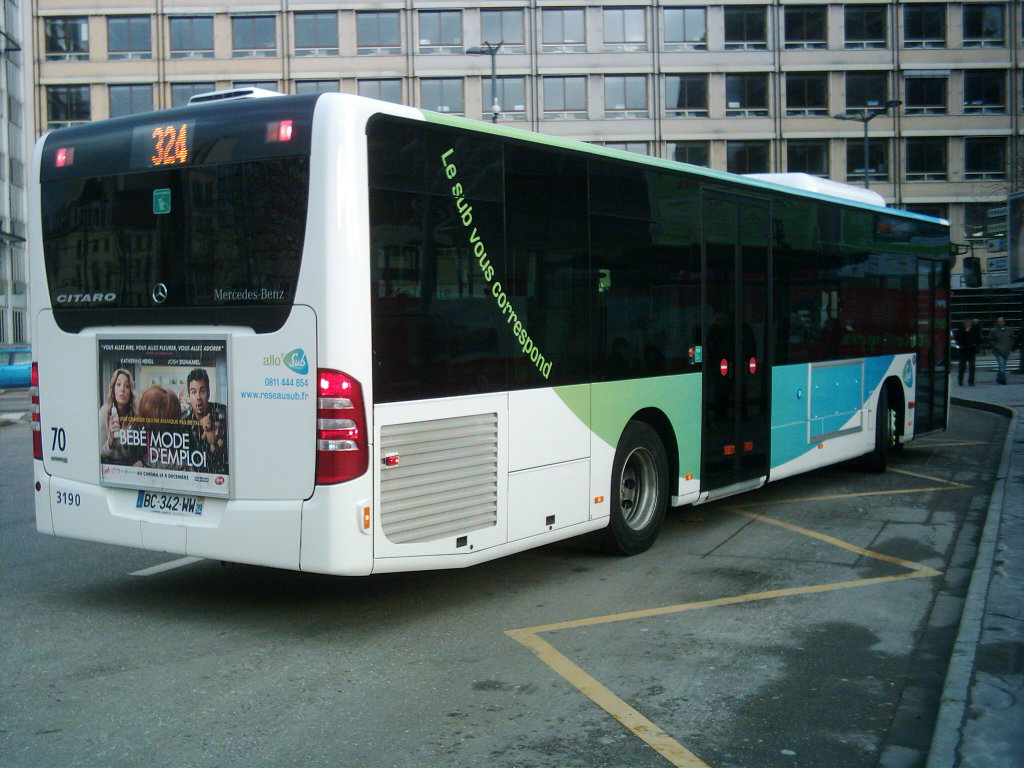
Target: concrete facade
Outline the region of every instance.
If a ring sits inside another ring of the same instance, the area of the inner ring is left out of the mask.
[[[27,267],[24,243],[27,229],[25,196],[29,143],[34,137],[31,121],[33,109],[25,104],[26,92],[32,93],[27,77],[32,68],[26,65],[32,58],[26,49],[25,12],[17,1],[5,0],[0,13],[0,121],[4,129],[0,132],[0,246],[0,346],[27,342],[29,335]]]
[[[561,0],[322,2],[207,3],[196,0],[37,0],[33,15],[35,116],[40,128],[181,103],[194,91],[254,84],[288,93],[327,89],[375,96],[489,120],[492,57],[465,52],[486,43],[504,43],[493,59],[499,84],[500,119],[524,128],[742,172],[804,171],[858,185],[864,182],[864,127],[868,128],[870,185],[891,204],[950,219],[954,242],[974,244],[985,271],[986,258],[1005,256],[986,229],[988,209],[1004,204],[1008,192],[1022,187],[1022,10],[1019,1],[839,3],[720,1],[714,4],[647,2],[583,3]],[[865,122],[861,119],[896,99],[902,104]],[[1002,277],[985,274],[986,283],[996,284]]]

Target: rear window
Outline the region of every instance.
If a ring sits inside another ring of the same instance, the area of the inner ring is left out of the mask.
[[[97,324],[242,324],[266,332],[278,329],[286,320],[298,280],[306,222],[310,167],[309,148],[313,100],[275,97],[250,104],[206,106],[90,125],[90,131],[58,131],[48,136],[41,172],[41,213],[44,254],[50,299],[59,326],[70,331]],[[165,123],[172,139],[165,139],[159,126]],[[289,116],[286,135],[281,129],[282,116]]]

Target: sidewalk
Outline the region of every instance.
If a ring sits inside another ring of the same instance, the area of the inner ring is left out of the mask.
[[[995,385],[995,370],[979,366],[974,388],[957,385],[955,369],[951,378],[951,401],[955,405],[979,408],[1007,415],[1011,419],[995,484],[943,692],[941,706],[926,768],[1024,768],[1024,374],[1018,373],[1017,354],[1012,355],[1007,385]]]

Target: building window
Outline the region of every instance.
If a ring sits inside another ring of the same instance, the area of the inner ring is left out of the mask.
[[[239,89],[252,88],[275,92],[279,91],[277,81],[269,80],[239,80],[232,82],[232,88]]]
[[[359,95],[393,103],[403,103],[401,95],[401,78],[389,78],[387,79],[362,79],[358,81],[357,86]]]
[[[920,70],[904,70],[904,113],[908,115],[935,114],[947,114],[948,71]]]
[[[887,75],[883,72],[846,72],[846,109],[871,109],[884,107],[887,100]]]
[[[251,16],[235,16],[231,18],[232,24],[233,57],[272,57],[277,55],[276,42],[275,17],[267,15],[255,15]]]
[[[765,173],[770,171],[769,159],[770,141],[752,140],[726,141],[727,163],[727,170],[732,173]]]
[[[1000,180],[1006,178],[1006,140],[1001,137],[985,137],[981,138],[964,138],[965,180]]]
[[[725,50],[767,50],[766,21],[766,8],[762,6],[726,6],[724,10],[725,28]]]
[[[419,11],[418,15],[419,27],[419,53],[424,54],[451,53],[462,53],[462,12],[458,10],[446,10],[442,11]]]
[[[828,116],[828,73],[810,73],[787,73],[785,77],[786,93],[786,116]]]
[[[945,137],[912,137],[905,140],[906,156],[905,160],[906,176],[907,181],[943,181],[947,180],[948,142]]]
[[[868,139],[868,168],[864,169],[864,143],[862,139],[847,139],[846,144],[847,170],[847,180],[863,182],[866,172],[870,181],[888,181],[889,177],[888,164],[888,139]]]
[[[526,78],[519,76],[497,77],[498,103],[500,107],[500,115],[502,119],[513,120],[526,120],[525,96],[526,88]],[[488,77],[482,79],[482,111],[485,116],[491,113],[494,101],[492,93],[491,81]]]
[[[125,59],[152,59],[151,28],[150,16],[111,16],[107,18],[108,30],[108,58],[112,60]]]
[[[967,241],[986,240],[989,236],[988,228],[989,216],[989,211],[1006,204],[976,203],[965,203],[964,208],[964,236]]]
[[[151,84],[125,84],[121,85],[110,85],[108,90],[110,107],[109,114],[112,118],[152,111],[153,107],[152,88]]]
[[[670,142],[668,146],[669,154],[670,159],[704,167],[709,167],[710,145],[710,141],[681,141],[679,142]]]
[[[882,49],[887,47],[887,5],[845,5],[844,10],[845,34],[845,47],[852,49]]]
[[[1002,70],[964,70],[964,114],[1002,114],[1006,112],[1005,86],[1006,82],[1006,73]]]
[[[215,82],[195,82],[191,83],[171,83],[171,107],[178,107],[187,105],[190,98],[194,95],[211,92],[215,90]]]
[[[785,6],[785,49],[823,49],[827,47],[827,31],[826,6]]]
[[[338,39],[338,21],[336,12],[296,12],[294,16],[295,42],[295,56],[333,56],[339,54]]]
[[[708,77],[704,74],[666,75],[665,98],[666,115],[672,117],[709,117],[708,100]]]
[[[584,13],[583,9],[542,9],[542,51],[548,53],[559,53],[586,52],[586,43]]]
[[[463,82],[462,78],[425,78],[420,80],[421,96],[421,105],[424,109],[453,114],[464,114],[464,101]]]
[[[401,42],[399,16],[398,11],[386,11],[382,12],[357,12],[357,55],[395,55],[401,53]]]
[[[483,41],[493,43],[503,42],[501,51],[507,53],[525,53],[524,20],[524,13],[522,9],[503,9],[499,10],[483,9],[481,13],[481,32]]]
[[[825,139],[809,139],[805,140],[787,140],[787,171],[792,172],[804,173],[825,178],[829,178],[829,141]]]
[[[726,74],[726,117],[763,117],[768,115],[768,75],[760,73]]]
[[[12,310],[13,340],[14,343],[27,343],[27,332],[26,313],[22,310]]]
[[[566,77],[551,76],[543,78],[544,119],[587,119],[586,78],[582,76],[572,76]]]
[[[45,23],[45,31],[46,61],[68,61],[89,60],[89,45],[88,22],[87,16],[81,17],[64,17],[46,18]]]
[[[647,155],[649,151],[648,142],[605,142],[603,146],[619,150],[638,154]]]
[[[606,75],[604,78],[605,118],[645,118],[649,117],[647,97],[647,77],[643,75]]]
[[[171,58],[214,58],[213,29],[213,16],[186,16],[169,18],[170,26]]]
[[[1005,43],[1004,27],[1005,23],[1005,6],[1000,3],[971,3],[963,5],[963,44],[965,48],[972,47],[1003,47]]]
[[[48,128],[59,128],[90,121],[91,115],[89,85],[66,85],[64,86],[47,86],[47,106]]]
[[[936,218],[948,220],[949,216],[948,206],[944,204],[914,203],[909,203],[902,206],[906,211]]]
[[[604,51],[646,51],[647,46],[645,8],[607,8],[603,10],[604,30]]]
[[[707,50],[707,42],[706,8],[701,7],[664,9],[664,50],[668,51],[679,50]]]
[[[945,4],[906,4],[904,8],[904,46],[908,48],[943,48],[946,44]]]
[[[323,80],[298,80],[295,84],[295,90],[296,94],[309,94],[334,93],[340,91],[340,82],[336,79],[327,79]]]

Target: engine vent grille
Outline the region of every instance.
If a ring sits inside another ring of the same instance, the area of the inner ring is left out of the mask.
[[[401,460],[398,466],[381,469],[381,524],[386,537],[393,543],[417,543],[458,536],[497,525],[498,420],[496,412],[475,415],[385,426],[381,429],[381,456],[397,455]]]

